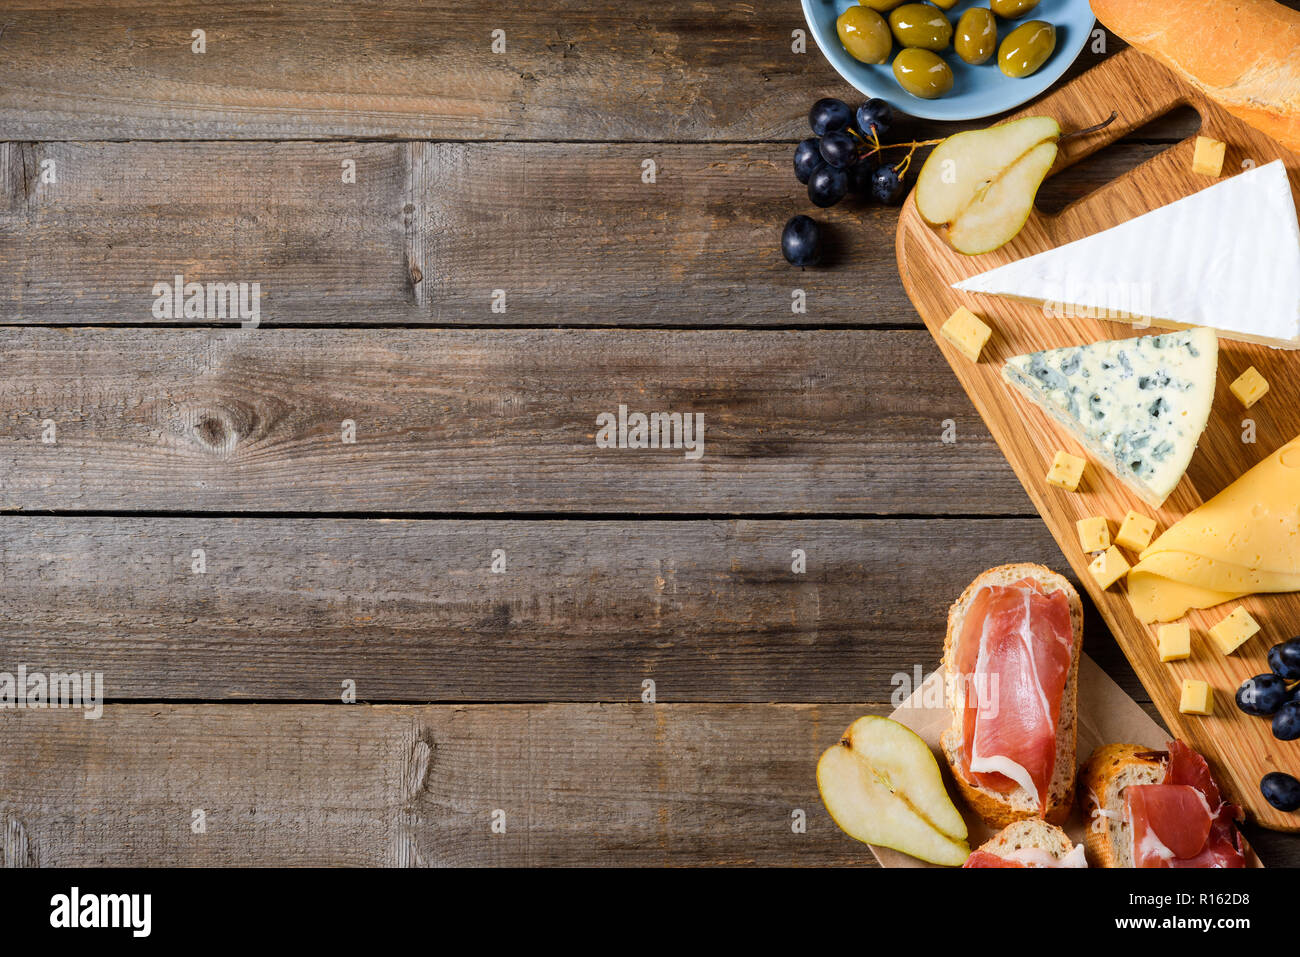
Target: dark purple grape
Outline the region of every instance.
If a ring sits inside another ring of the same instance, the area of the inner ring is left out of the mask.
[[[1285,812],[1290,812],[1300,809],[1300,781],[1288,774],[1281,772],[1271,772],[1264,776],[1260,783],[1261,793],[1271,806]]]
[[[820,142],[820,153],[822,158],[833,167],[847,168],[853,165],[857,157],[858,142],[852,135],[845,131],[834,131],[825,135]]]
[[[1236,694],[1236,702],[1239,709],[1247,714],[1259,717],[1270,716],[1276,713],[1289,698],[1285,679],[1273,673],[1265,673],[1245,680],[1239,687]]]
[[[905,188],[902,181],[895,170],[889,166],[881,166],[872,173],[872,194],[880,202],[886,205],[895,205],[900,202],[905,194]]]
[[[1300,700],[1292,700],[1282,705],[1272,719],[1272,729],[1274,737],[1280,740],[1289,741],[1300,738]]]
[[[878,98],[874,98],[867,101],[858,108],[856,112],[857,127],[869,140],[873,128],[878,138],[883,137],[889,130],[893,119],[892,110],[887,102]]]
[[[783,229],[781,246],[783,254],[791,265],[802,267],[815,265],[820,260],[822,251],[820,229],[817,223],[808,216],[798,215],[789,220]]]
[[[823,136],[829,132],[843,130],[852,122],[853,112],[843,101],[835,98],[824,98],[819,100],[814,104],[809,113],[809,122],[814,135]]]
[[[794,168],[796,177],[799,182],[806,185],[814,170],[824,162],[820,150],[820,142],[818,138],[810,137],[800,142],[794,153]]]
[[[1274,673],[1288,680],[1295,680],[1300,679],[1300,636],[1270,647],[1267,657],[1270,667]]]
[[[872,178],[878,166],[873,158],[869,157],[861,160],[849,169],[849,179],[850,193],[862,199],[870,199],[873,191]]]
[[[823,165],[813,172],[808,185],[809,200],[819,207],[824,208],[835,205],[847,194],[849,182],[847,170],[827,165]]]

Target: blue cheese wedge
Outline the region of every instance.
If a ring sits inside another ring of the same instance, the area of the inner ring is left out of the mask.
[[[1287,172],[1280,160],[1229,177],[1186,197],[1083,239],[990,270],[954,284],[955,289],[1043,303],[1049,316],[1094,318],[1130,322],[1140,320],[1171,328],[1205,326],[1217,329],[1225,337],[1291,349],[1300,348],[1300,226]]]
[[[1153,507],[1159,507],[1182,478],[1207,422],[1214,394],[1217,369],[1218,345],[1214,330],[1199,328],[1153,336],[1107,341],[1013,357],[1003,367],[1003,378],[1077,437],[1091,455]]]

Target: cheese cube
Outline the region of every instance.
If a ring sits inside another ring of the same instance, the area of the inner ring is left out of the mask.
[[[1230,390],[1241,402],[1247,410],[1269,391],[1269,384],[1253,365],[1251,366],[1231,384]]]
[[[967,358],[973,362],[978,362],[981,352],[991,335],[991,328],[965,307],[959,307],[942,326],[940,331],[943,337],[951,343]]]
[[[1161,662],[1168,662],[1190,658],[1190,627],[1184,623],[1162,625],[1158,631],[1157,646]]]
[[[1194,679],[1183,679],[1179,709],[1181,713],[1207,716],[1213,714],[1213,690],[1205,681]]]
[[[1111,542],[1109,524],[1105,517],[1099,516],[1082,519],[1076,522],[1077,529],[1082,550],[1086,552],[1102,551],[1108,548]]]
[[[1053,463],[1046,477],[1048,483],[1070,491],[1076,491],[1082,476],[1085,465],[1084,459],[1062,451],[1057,451],[1054,458]]]
[[[1260,630],[1260,626],[1244,608],[1239,606],[1233,612],[1210,629],[1209,633],[1225,656],[1231,654],[1245,642]]]
[[[1198,136],[1196,140],[1195,149],[1192,165],[1193,172],[1200,174],[1216,177],[1221,175],[1225,156],[1226,144],[1208,137]]]
[[[1155,529],[1155,520],[1151,518],[1130,510],[1125,517],[1115,539],[1115,543],[1136,553],[1142,552],[1149,545]]]
[[[1130,567],[1128,563],[1116,547],[1112,546],[1098,555],[1089,566],[1089,570],[1103,590],[1109,588],[1129,571]]]

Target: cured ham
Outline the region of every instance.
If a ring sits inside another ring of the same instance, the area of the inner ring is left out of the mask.
[[[1045,807],[1057,757],[1057,732],[1063,693],[1069,676],[1074,639],[1069,600],[1061,590],[1048,593],[1037,581],[1027,578],[1010,585],[987,585],[974,596],[962,629],[955,659],[964,691],[961,759],[963,772],[978,785],[1003,794],[1020,787],[1037,796],[1040,811]]]
[[[1161,784],[1131,785],[1124,789],[1124,815],[1132,833],[1134,866],[1145,868],[1240,868],[1246,865],[1235,823],[1242,816],[1239,809],[1223,801],[1204,758],[1176,739],[1169,744],[1169,757],[1164,777]]]
[[[1087,868],[1083,845],[1077,845],[1071,852],[1060,858],[1044,850],[1033,848],[1024,848],[1009,852],[1004,856],[981,850],[974,850],[962,866],[968,868]]]
[[[988,852],[978,850],[973,852],[962,866],[966,868],[1027,868],[1028,864],[998,856]]]

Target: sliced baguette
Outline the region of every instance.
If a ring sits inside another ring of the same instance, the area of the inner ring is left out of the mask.
[[[1074,850],[1074,843],[1062,829],[1041,819],[1035,818],[1013,822],[977,849],[1004,859],[1015,859],[1016,852],[1031,849],[1045,852],[1059,862]]]
[[[1133,868],[1132,839],[1128,823],[1123,818],[1123,789],[1130,785],[1159,784],[1164,780],[1167,755],[1139,745],[1122,743],[1103,746],[1095,751],[1080,770],[1078,788],[1086,826],[1085,845],[1090,864],[1107,868]]]
[[[968,804],[990,827],[1001,828],[1020,820],[1041,817],[1054,824],[1064,824],[1072,808],[1077,757],[1077,675],[1083,635],[1083,610],[1079,595],[1067,579],[1041,565],[1021,563],[1000,566],[982,573],[950,608],[943,657],[946,697],[954,723],[941,736],[941,748],[960,791]],[[1009,585],[1027,578],[1038,581],[1050,592],[1059,590],[1065,593],[1069,603],[1073,633],[1072,660],[1062,700],[1058,725],[1056,762],[1045,809],[1039,809],[1037,795],[1022,787],[1005,794],[988,789],[965,777],[961,769],[965,682],[959,681],[953,658],[966,614],[978,591],[987,585]]]
[[[1300,151],[1300,57],[1300,12],[1273,0],[1090,0],[1094,13],[1105,26],[1130,44],[1164,63],[1231,113],[1265,133],[1293,151]]]

